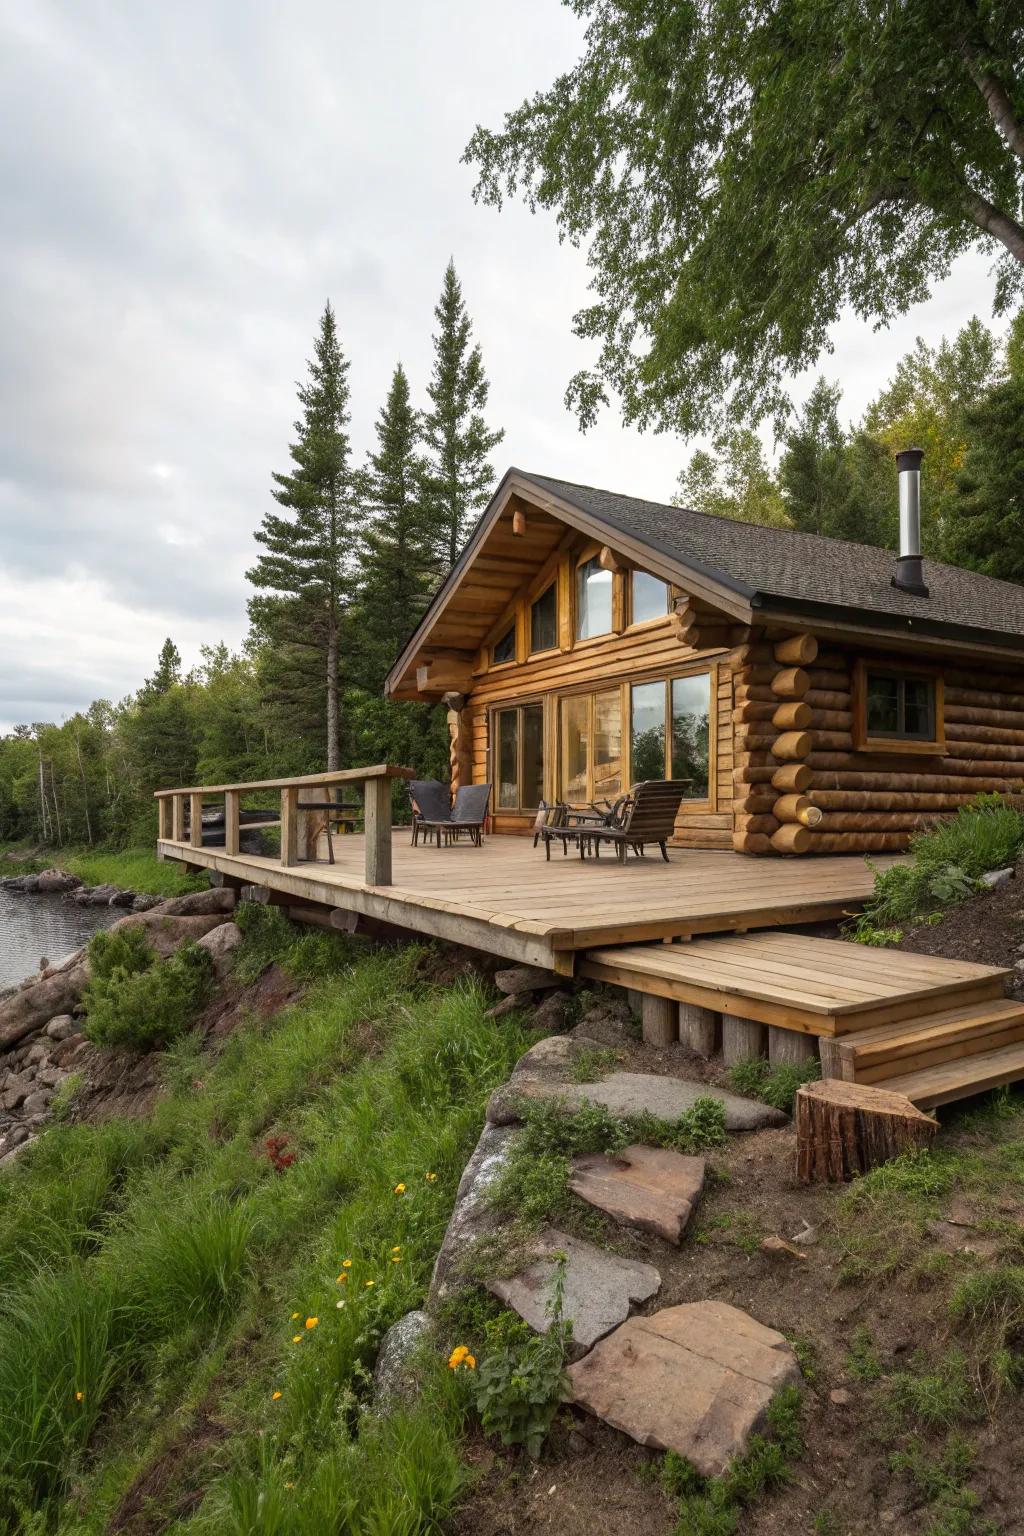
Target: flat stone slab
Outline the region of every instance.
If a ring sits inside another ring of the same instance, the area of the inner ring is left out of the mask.
[[[670,1150],[632,1145],[615,1154],[595,1154],[579,1157],[574,1162],[569,1187],[578,1196],[621,1222],[655,1234],[678,1246],[702,1192],[705,1178],[705,1160],[701,1157],[684,1155]]]
[[[732,1458],[744,1452],[751,1434],[761,1428],[771,1399],[780,1389],[801,1379],[794,1352],[782,1334],[757,1322],[736,1307],[710,1300],[663,1309],[648,1317],[631,1317],[568,1370],[575,1403],[642,1444],[661,1451],[671,1450],[690,1461],[701,1475],[711,1477],[723,1474]]]
[[[501,1125],[520,1118],[516,1100],[563,1100],[569,1113],[586,1101],[603,1105],[620,1118],[646,1112],[661,1120],[674,1122],[701,1097],[716,1099],[724,1105],[727,1131],[748,1131],[785,1124],[788,1118],[781,1110],[704,1083],[669,1076],[616,1071],[597,1081],[579,1084],[556,1077],[556,1062],[546,1062],[542,1071],[539,1063],[513,1075],[509,1082],[493,1094],[488,1109],[488,1120]]]
[[[632,1305],[646,1301],[660,1290],[661,1276],[654,1266],[615,1255],[549,1227],[540,1234],[531,1248],[532,1262],[512,1278],[496,1278],[487,1283],[491,1292],[520,1315],[536,1332],[546,1333],[552,1321],[549,1310],[555,1273],[552,1255],[563,1251],[568,1258],[564,1288],[563,1317],[574,1325],[569,1354],[578,1356],[626,1320]]]

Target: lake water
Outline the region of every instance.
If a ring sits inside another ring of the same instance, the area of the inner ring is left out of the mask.
[[[38,970],[40,958],[44,956],[52,963],[64,957],[82,945],[95,930],[107,927],[124,913],[123,909],[81,906],[58,895],[20,895],[0,889],[0,990],[17,983]]]

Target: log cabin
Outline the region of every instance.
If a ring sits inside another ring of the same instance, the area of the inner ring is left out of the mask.
[[[398,657],[384,685],[390,698],[444,702],[449,716],[452,783],[491,782],[493,831],[528,834],[542,802],[610,800],[634,782],[666,776],[688,781],[673,840],[678,846],[765,855],[899,852],[919,830],[983,793],[1024,791],[1024,587],[920,557],[920,450],[898,454],[899,552],[781,529],[757,526],[509,469],[455,565]]]

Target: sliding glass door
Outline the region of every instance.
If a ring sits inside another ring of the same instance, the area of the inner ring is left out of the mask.
[[[530,703],[498,710],[494,718],[494,736],[496,748],[497,778],[495,799],[497,810],[520,811],[535,811],[543,796],[544,774],[544,712],[542,703]]]
[[[710,673],[701,673],[633,685],[631,689],[631,729],[630,733],[631,783],[652,779],[671,778],[687,780],[686,799],[707,800],[709,795],[710,719],[711,712]]]
[[[610,690],[563,698],[560,705],[562,794],[570,803],[584,803],[618,794],[622,787],[622,691],[617,687]]]

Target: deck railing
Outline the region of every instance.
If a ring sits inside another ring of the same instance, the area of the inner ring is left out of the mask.
[[[159,806],[159,839],[200,849],[203,845],[202,812],[206,799],[224,797],[224,854],[231,856],[240,853],[241,797],[251,792],[280,791],[281,865],[288,867],[299,863],[299,817],[303,809],[298,792],[314,787],[327,791],[337,786],[362,784],[364,788],[365,877],[367,885],[389,885],[392,879],[392,826],[391,781],[396,778],[413,779],[414,770],[386,763],[368,767],[242,783],[156,790],[155,795]],[[188,839],[185,834],[186,802],[188,806]]]

